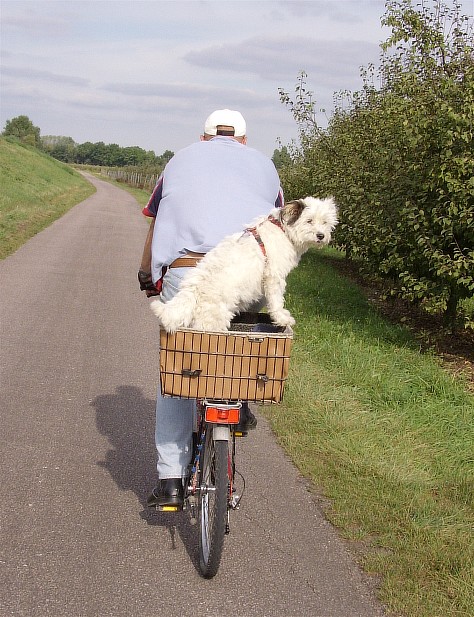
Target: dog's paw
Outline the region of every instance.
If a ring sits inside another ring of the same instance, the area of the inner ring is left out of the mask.
[[[282,326],[291,326],[295,325],[295,321],[293,317],[289,311],[284,309],[275,313],[271,313],[271,317],[273,322],[277,325]]]

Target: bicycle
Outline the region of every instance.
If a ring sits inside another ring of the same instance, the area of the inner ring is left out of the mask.
[[[196,412],[196,429],[193,435],[192,463],[185,484],[184,509],[189,509],[192,523],[197,522],[199,531],[199,563],[201,574],[206,578],[214,578],[220,565],[225,537],[230,531],[230,512],[239,508],[245,489],[245,479],[236,469],[236,439],[246,434],[238,430],[241,408],[247,401],[262,402],[280,402],[287,374],[292,335],[291,329],[276,328],[265,314],[243,314],[234,321],[229,332],[213,333],[182,329],[171,335],[161,329],[160,342],[160,371],[162,394],[197,399]],[[171,512],[179,510],[180,506],[161,506],[160,511]],[[236,490],[236,474],[242,481],[242,490],[239,495]]]

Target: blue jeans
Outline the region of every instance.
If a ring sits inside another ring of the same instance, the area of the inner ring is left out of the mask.
[[[186,477],[192,454],[192,435],[193,431],[196,401],[192,399],[182,399],[162,396],[159,382],[157,395],[156,412],[155,441],[157,452],[157,470],[159,479]],[[168,270],[164,277],[161,298],[165,302],[170,300],[178,291],[181,281],[189,272],[191,268],[174,268]]]

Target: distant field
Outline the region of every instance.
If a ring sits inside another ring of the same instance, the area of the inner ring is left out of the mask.
[[[15,251],[27,240],[50,224],[74,205],[85,199],[96,190],[74,170],[31,147],[25,146],[8,138],[0,137],[0,260]]]

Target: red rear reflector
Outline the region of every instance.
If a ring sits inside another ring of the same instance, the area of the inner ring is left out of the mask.
[[[207,422],[215,423],[228,424],[238,424],[240,412],[239,408],[228,408],[210,407],[206,407],[206,414],[205,418]]]

